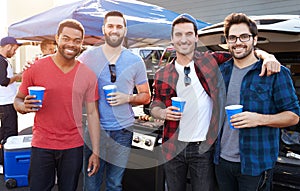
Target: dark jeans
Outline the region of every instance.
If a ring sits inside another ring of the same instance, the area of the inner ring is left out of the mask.
[[[15,136],[18,135],[17,113],[13,106],[13,104],[9,104],[5,105],[0,105],[0,117],[1,121],[0,136],[0,142],[2,146],[6,141],[7,138],[11,136]],[[3,150],[1,147],[0,158],[0,164],[3,164]]]
[[[83,153],[83,147],[71,148],[73,149],[60,150],[42,149],[40,148],[32,147],[31,152],[31,157],[29,175],[29,186],[31,191],[51,191],[55,183],[55,175],[57,172],[58,184],[59,190],[64,191],[76,191],[77,186],[80,173],[82,169]]]
[[[264,172],[260,175],[258,176],[242,175],[241,172],[241,167],[240,163],[236,162],[231,162],[220,158],[220,161],[218,165],[215,165],[215,168],[216,176],[220,191],[239,191],[237,190],[244,191],[268,191],[272,190],[272,186],[273,170],[271,169]]]
[[[166,163],[164,166],[166,178],[168,190],[171,191],[182,191],[186,190],[186,183],[188,171],[189,171],[191,180],[191,186],[193,191],[209,191],[215,189],[215,181],[213,161],[213,152],[214,151],[210,150],[204,153],[199,153],[199,148],[200,144],[196,143],[189,143],[176,157]],[[177,148],[182,146],[178,145],[177,144]]]

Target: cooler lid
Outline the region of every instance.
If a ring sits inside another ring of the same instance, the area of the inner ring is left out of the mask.
[[[21,135],[17,136],[13,136],[9,137],[4,145],[4,150],[22,149],[26,148],[30,148],[31,146],[32,135]]]

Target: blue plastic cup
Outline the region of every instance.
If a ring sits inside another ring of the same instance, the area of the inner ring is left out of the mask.
[[[178,112],[182,112],[184,111],[184,107],[186,103],[187,102],[182,99],[183,98],[177,97],[173,97],[171,98],[172,102],[172,106],[176,106],[175,107],[179,108],[179,110],[173,110]]]
[[[41,105],[42,105],[42,103],[44,97],[45,87],[37,86],[31,86],[29,87],[28,88],[29,95],[34,95],[37,97],[34,99],[39,100],[42,102],[37,103],[34,104]]]
[[[233,127],[230,121],[231,117],[232,116],[236,114],[241,113],[243,110],[243,106],[241,105],[228,105],[230,106],[226,106],[225,108],[228,120],[228,122],[230,126],[231,129],[237,129]]]
[[[117,86],[115,85],[105,85],[107,86],[103,86],[103,88],[106,100],[108,97],[109,98],[114,97],[112,96],[108,96],[108,94],[113,93],[117,91]],[[109,104],[108,100],[105,101],[107,101],[108,105]]]

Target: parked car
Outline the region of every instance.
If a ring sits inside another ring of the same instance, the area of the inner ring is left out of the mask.
[[[175,50],[173,46],[170,46],[166,48],[165,49],[159,61],[159,68],[163,67],[164,66],[169,63],[175,58],[176,54]]]
[[[149,79],[153,80],[155,72],[156,72],[159,67],[158,65],[161,57],[165,48],[161,47],[144,47],[142,48],[134,48],[130,49],[133,53],[140,56],[144,61],[145,62],[148,79]]]
[[[160,60],[165,49],[166,48],[160,47],[143,47],[141,48],[134,48],[130,49],[133,53],[139,56],[144,60],[146,67],[147,75],[151,93],[152,93],[153,90],[152,85],[154,81],[154,76],[156,71],[160,68],[159,65]],[[148,105],[144,105],[143,110],[145,114],[150,115],[149,106],[151,104],[146,104]],[[134,93],[136,90],[135,88]]]
[[[265,16],[256,16],[250,17],[257,22],[258,30],[258,40],[257,47],[273,54],[274,54],[279,61],[290,69],[297,94],[300,99],[300,15],[269,15]],[[300,126],[299,124],[292,127],[288,127],[281,130],[280,145],[280,152],[274,171],[273,190],[279,191],[290,190],[300,190]],[[227,48],[223,34],[223,23],[220,23],[204,28],[198,31],[199,37],[198,45],[202,48],[204,47],[210,50],[227,50]]]

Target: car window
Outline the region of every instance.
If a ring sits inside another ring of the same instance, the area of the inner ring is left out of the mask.
[[[159,66],[164,66],[168,63],[169,63],[175,58],[176,54],[175,49],[173,48],[166,48],[160,60]]]
[[[157,65],[162,54],[163,50],[142,50],[140,51],[140,55],[144,60],[146,64],[148,64],[153,65],[151,64]]]

